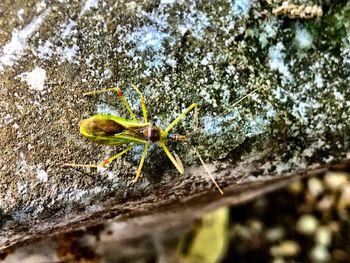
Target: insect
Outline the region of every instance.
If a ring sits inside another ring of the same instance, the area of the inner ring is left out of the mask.
[[[94,168],[103,167],[132,149],[139,144],[143,144],[144,147],[140,162],[133,183],[137,182],[140,176],[149,145],[153,143],[161,146],[166,154],[181,175],[185,172],[181,161],[177,155],[173,156],[165,144],[167,140],[185,142],[189,139],[184,135],[170,133],[171,129],[188,113],[193,109],[197,107],[197,103],[193,103],[186,109],[164,130],[158,127],[148,120],[146,106],[144,96],[134,84],[131,85],[139,95],[143,116],[143,122],[139,122],[136,118],[129,104],[125,98],[122,91],[118,88],[112,88],[84,93],[84,95],[90,95],[105,92],[114,91],[122,101],[130,115],[132,120],[127,119],[108,114],[97,114],[80,122],[80,134],[97,143],[107,145],[114,145],[129,144],[129,146],[119,153],[103,161],[99,165],[91,164],[65,164],[65,166],[82,167],[92,167]],[[201,162],[221,194],[224,194],[205,165],[198,152],[192,147],[194,151],[199,158]]]

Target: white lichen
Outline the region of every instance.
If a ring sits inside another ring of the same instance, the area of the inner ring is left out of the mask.
[[[32,71],[23,73],[18,76],[21,80],[22,81],[26,81],[28,85],[29,89],[39,91],[43,91],[46,79],[46,71],[43,69],[37,66]]]
[[[231,5],[233,15],[238,16],[247,16],[251,7],[251,0],[234,0],[232,6]]]
[[[65,61],[67,61],[71,63],[79,64],[79,60],[78,60],[75,58],[77,54],[79,51],[79,46],[75,45],[70,46],[58,47],[56,50],[57,55],[59,56],[62,62]]]
[[[28,191],[28,184],[25,182],[19,182],[21,181],[17,182],[17,188],[18,194],[22,195],[27,193]]]
[[[306,49],[311,47],[313,40],[313,39],[309,31],[303,26],[299,23],[297,23],[296,26],[295,36],[295,40],[299,47],[303,49]]]
[[[53,44],[49,41],[48,40],[44,42],[46,43],[41,44],[37,47],[36,54],[37,55],[39,59],[45,59],[43,60],[50,59],[52,57],[53,53]]]
[[[69,20],[69,21],[62,25],[61,28],[61,37],[63,40],[67,38],[71,33],[72,29],[76,26],[76,21],[74,21],[70,19]]]
[[[98,0],[86,0],[79,14],[79,16],[83,16],[85,13],[93,8],[97,8],[98,6]]]
[[[2,49],[0,60],[0,71],[2,71],[5,66],[11,66],[18,60],[22,57],[23,51],[26,47],[28,39],[36,32],[49,14],[50,12],[50,8],[43,13],[39,16],[35,18],[32,22],[23,28],[19,30],[15,28],[12,33],[11,39]]]
[[[183,35],[188,31],[190,31],[192,36],[197,39],[202,39],[204,35],[205,30],[210,24],[210,20],[208,16],[204,13],[203,12],[196,9],[195,6],[191,5],[188,13],[184,14],[184,18],[183,22],[178,24],[177,29],[181,35]]]
[[[287,80],[292,81],[293,81],[293,77],[290,72],[289,69],[288,65],[284,62],[285,55],[283,51],[285,48],[282,42],[279,42],[275,45],[270,47],[269,50],[269,65],[272,70],[275,70],[282,74]]]
[[[47,182],[48,180],[48,175],[46,171],[39,167],[36,170],[36,174],[39,181],[42,182]]]
[[[277,23],[277,20],[273,20],[271,21],[263,22],[259,29],[260,29],[258,33],[259,34],[258,38],[262,48],[264,48],[269,44],[269,40],[275,38],[277,34],[280,25],[281,24]]]

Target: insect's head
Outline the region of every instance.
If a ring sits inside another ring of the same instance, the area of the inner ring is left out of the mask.
[[[183,142],[188,140],[188,138],[186,136],[182,135],[169,133],[167,136],[167,138],[171,140]]]

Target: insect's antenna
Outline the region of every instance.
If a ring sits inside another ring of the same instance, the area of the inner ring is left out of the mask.
[[[194,126],[193,131],[186,135],[187,139],[192,140],[192,136],[197,133],[198,133],[200,129],[199,126],[198,109],[198,107],[195,107],[194,110]]]
[[[198,113],[198,109],[199,108],[195,107],[194,116],[194,128],[193,133],[197,132],[199,129],[199,122]]]
[[[259,86],[261,87],[256,88],[252,91],[247,94],[231,105],[229,109],[227,111],[231,110],[233,108],[245,99],[253,94],[259,90],[264,88],[264,86]]]
[[[207,166],[201,157],[199,153],[196,148],[189,143],[188,144],[191,148],[192,152],[194,152],[196,154],[203,166],[210,178],[220,193],[221,194],[223,195],[224,193],[220,187],[217,183],[209,170]]]

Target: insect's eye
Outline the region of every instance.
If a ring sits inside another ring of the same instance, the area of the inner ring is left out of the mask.
[[[123,126],[112,120],[106,119],[100,119],[92,117],[84,120],[80,123],[80,127],[90,134],[102,136],[108,136],[122,132],[125,128]]]

